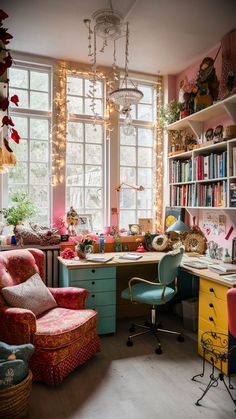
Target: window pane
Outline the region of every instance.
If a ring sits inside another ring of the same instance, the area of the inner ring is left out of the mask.
[[[85,125],[85,141],[87,142],[98,143],[102,143],[102,126],[100,125],[86,124]]]
[[[10,184],[27,184],[28,180],[27,164],[25,163],[18,162],[16,166],[9,169],[8,178],[9,185]]]
[[[79,114],[83,114],[83,102],[82,98],[70,96],[68,96],[68,105],[67,103],[68,108],[68,112],[70,113]]]
[[[93,97],[93,88],[95,88],[94,94],[94,97],[99,98],[103,97],[102,96],[102,82],[96,81],[95,86],[92,81],[86,80],[85,81],[85,96],[90,95],[92,95]]]
[[[72,122],[68,122],[68,140],[71,141],[78,142],[82,142],[84,141],[83,134],[83,125],[82,123]]]
[[[69,143],[67,143],[67,154],[66,159],[67,157],[67,163],[83,163],[84,158],[83,157],[83,144]]]
[[[141,209],[148,209],[152,208],[152,193],[150,189],[144,189],[146,190],[137,193],[137,207]]]
[[[135,145],[136,143],[136,139],[135,135],[128,135],[128,136],[124,134],[123,126],[121,126],[120,129],[120,144],[129,145]]]
[[[136,168],[125,167],[121,167],[120,170],[120,183],[124,182],[134,185],[132,184],[136,184]]]
[[[138,210],[137,215],[138,213],[138,218],[152,218],[153,216],[152,211],[150,210]]]
[[[153,171],[150,167],[150,169],[149,169],[142,168],[138,169],[138,185],[141,185],[145,187],[152,187],[153,185]]]
[[[139,147],[138,152],[138,165],[142,167],[151,167],[153,162],[152,161],[152,149],[143,148]]]
[[[123,189],[125,188],[121,189],[119,194],[120,198],[120,208],[130,209],[134,209],[136,205],[136,191],[131,189]]]
[[[37,207],[37,212],[39,212],[42,207],[48,209],[47,204],[49,201],[49,195],[48,186],[40,186],[40,188],[37,186],[31,186],[30,189],[30,194],[35,204],[38,208]],[[42,204],[43,202],[43,206]]]
[[[10,68],[9,71],[10,86],[13,87],[19,87],[27,89],[28,87],[28,71],[23,69],[15,68]]]
[[[103,229],[104,224],[103,223],[103,215],[102,211],[97,210],[95,211],[89,209],[87,212],[92,215],[92,227],[94,232],[102,231]]]
[[[92,209],[98,208],[102,208],[102,203],[101,188],[86,188],[85,191],[85,207],[90,208],[94,208]]]
[[[139,120],[148,121],[152,121],[153,119],[153,107],[150,105],[139,104],[138,107],[138,118]]]
[[[43,163],[30,163],[30,184],[33,185],[42,185],[40,184],[48,185],[48,165]]]
[[[66,193],[67,197],[67,203],[69,203],[69,206],[73,206],[78,212],[79,210],[79,209],[84,207],[83,190],[82,188],[74,187],[69,187],[68,185]]]
[[[19,133],[21,137],[21,139],[24,138],[28,138],[28,119],[23,117],[14,116],[14,121],[15,127],[14,127]]]
[[[30,143],[30,159],[31,161],[35,161],[48,162],[48,143],[44,141],[35,141],[31,140]]]
[[[27,161],[28,157],[28,144],[27,140],[23,140],[21,139],[19,143],[19,144],[14,143],[16,142],[11,142],[10,146],[13,151],[14,151],[16,155],[17,161]]]
[[[28,96],[28,92],[26,90],[22,90],[10,88],[9,91],[9,95],[11,96],[17,94],[19,98],[19,108],[28,108],[29,106]]]
[[[142,91],[143,95],[143,97],[140,102],[143,103],[145,103],[152,104],[153,98],[153,87],[144,85],[139,85],[138,88]]]
[[[85,169],[85,185],[88,186],[102,186],[102,167],[100,166],[86,166]]]
[[[136,164],[136,149],[133,147],[120,146],[120,164],[126,166],[135,166]]]
[[[48,93],[32,92],[30,92],[30,108],[35,110],[48,111],[49,109],[49,98]]]
[[[32,71],[30,73],[30,88],[33,90],[37,90],[41,91],[48,92],[49,88],[49,78],[47,73]]]
[[[119,220],[120,218],[120,223],[119,223],[121,227],[127,229],[129,228],[129,224],[137,223],[137,221],[135,211],[132,210],[130,211],[121,210],[120,213]]]
[[[85,114],[88,115],[94,115],[95,113],[99,115],[102,115],[102,101],[98,99],[95,99],[93,103],[90,98],[85,98]]]
[[[24,193],[28,194],[28,189],[26,185],[13,185],[8,188],[8,200],[9,206],[13,204],[12,199],[12,197],[17,193],[19,194]]]
[[[93,144],[86,144],[85,147],[85,161],[86,163],[95,164],[102,164],[102,146]]]
[[[81,96],[83,95],[83,80],[82,78],[74,77],[69,77],[71,76],[67,77],[67,93],[70,94]]]
[[[84,181],[83,166],[79,165],[67,165],[66,180],[67,178],[67,185],[73,185],[82,186]]]
[[[141,146],[148,147],[152,147],[153,145],[153,132],[151,129],[139,128],[138,129],[138,145]]]
[[[39,118],[37,119],[31,118],[30,121],[30,138],[44,140],[48,140],[49,134],[49,124],[48,120]]]

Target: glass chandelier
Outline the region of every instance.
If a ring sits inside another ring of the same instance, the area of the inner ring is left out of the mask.
[[[131,110],[131,106],[136,104],[143,98],[143,93],[136,87],[132,81],[128,79],[129,43],[129,23],[124,24],[124,20],[122,14],[113,8],[110,0],[110,9],[102,9],[92,14],[92,19],[94,22],[94,28],[91,27],[91,19],[85,19],[84,22],[88,29],[88,54],[92,62],[93,86],[92,92],[95,97],[97,73],[97,36],[103,39],[103,43],[99,52],[103,53],[108,44],[109,41],[113,41],[113,61],[112,65],[113,73],[113,78],[116,83],[119,79],[118,68],[116,62],[116,41],[120,38],[125,37],[126,42],[125,49],[125,69],[124,76],[120,88],[114,90],[109,93],[108,97],[111,102],[119,108],[121,113],[125,115],[124,124],[124,131],[125,135],[130,135],[133,133],[134,129],[132,125]]]

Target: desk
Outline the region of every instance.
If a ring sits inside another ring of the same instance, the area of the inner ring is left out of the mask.
[[[97,310],[99,315],[98,334],[114,333],[116,330],[116,308],[117,273],[120,267],[124,266],[129,267],[132,271],[130,276],[141,276],[138,269],[153,267],[153,272],[157,268],[157,264],[165,253],[161,252],[148,252],[142,254],[143,258],[133,261],[118,258],[124,253],[108,253],[103,256],[113,256],[113,259],[106,263],[96,263],[82,260],[76,261],[66,260],[59,257],[60,265],[60,278],[59,282],[61,287],[71,286],[87,288],[91,292],[86,304],[88,308],[92,308]],[[198,352],[202,356],[201,339],[202,333],[208,330],[214,330],[228,335],[228,321],[226,299],[226,294],[229,287],[236,287],[236,281],[230,281],[226,280],[221,276],[207,269],[196,269],[189,267],[182,267],[180,271],[195,275],[200,279],[198,331]],[[226,362],[223,368],[226,375],[229,371],[232,373],[236,371],[236,362],[231,366]],[[233,344],[229,338],[229,346]],[[133,272],[132,266],[136,269]]]

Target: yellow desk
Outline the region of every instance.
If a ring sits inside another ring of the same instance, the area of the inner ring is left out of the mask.
[[[119,258],[124,253],[108,253],[103,255],[114,258],[106,263],[101,263],[89,262],[85,260],[72,261],[63,259],[59,256],[60,266],[60,286],[75,286],[87,288],[90,292],[90,296],[87,302],[88,306],[97,310],[99,314],[99,322],[98,329],[100,334],[107,333],[114,333],[116,329],[117,305],[117,285],[120,279],[118,276],[120,267],[126,267],[129,272],[130,276],[142,276],[145,272],[147,276],[148,269],[152,267],[154,273],[157,269],[157,265],[161,258],[166,253],[160,252],[151,252],[143,253],[141,259],[133,261]],[[198,349],[200,354],[202,354],[200,340],[202,333],[208,330],[212,330],[224,333],[228,336],[228,321],[226,301],[226,294],[229,287],[236,287],[236,281],[230,281],[226,280],[221,276],[207,269],[196,269],[188,267],[182,267],[181,269],[200,278],[199,304],[198,335]],[[223,369],[226,374],[231,368],[226,362]],[[133,311],[134,316],[138,312]],[[138,305],[131,307],[138,308]]]

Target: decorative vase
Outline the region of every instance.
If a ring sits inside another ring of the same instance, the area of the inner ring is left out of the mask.
[[[86,255],[92,253],[93,253],[93,245],[86,245],[83,250],[81,248],[79,244],[78,244],[75,249],[76,252],[78,257],[81,259],[86,259]]]

